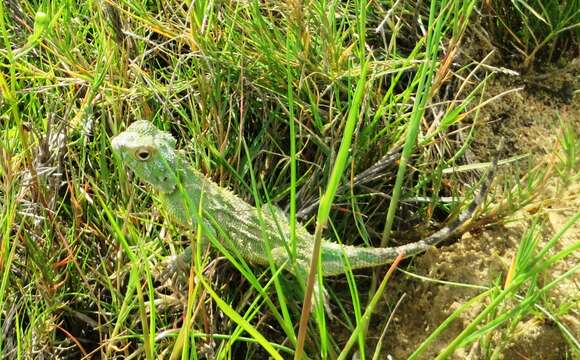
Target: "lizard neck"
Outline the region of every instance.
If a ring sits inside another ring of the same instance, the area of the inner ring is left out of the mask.
[[[159,191],[161,201],[171,217],[179,223],[186,226],[196,225],[199,211],[200,197],[204,185],[207,181],[200,172],[194,169],[184,161],[180,161],[178,168],[173,170],[175,173],[175,185],[168,191]]]

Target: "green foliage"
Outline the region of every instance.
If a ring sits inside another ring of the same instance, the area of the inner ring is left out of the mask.
[[[491,9],[491,30],[493,34],[493,39],[498,47],[506,49],[510,52],[522,57],[524,61],[522,68],[527,69],[533,65],[534,61],[540,57],[554,62],[561,58],[566,56],[569,50],[577,55],[578,43],[580,32],[580,0],[505,0],[503,1],[491,1],[488,5]]]
[[[176,357],[259,358],[295,355],[302,290],[282,273],[251,267],[223,249],[196,257],[184,300],[158,283],[156,274],[162,261],[202,235],[178,229],[155,208],[155,196],[133,179],[111,153],[110,138],[136,119],[148,119],[176,135],[178,146],[202,172],[254,203],[289,207],[291,223],[330,224],[326,236],[345,243],[380,242],[380,233],[411,229],[426,232],[444,223],[462,204],[439,201],[446,170],[465,160],[464,155],[477,131],[472,116],[485,101],[488,74],[476,64],[455,64],[480,8],[476,1],[268,1],[69,1],[39,2],[0,0],[0,329],[0,352],[3,358],[31,358],[40,356],[155,359]],[[493,2],[493,40],[514,45],[530,65],[537,58],[555,59],[577,44],[578,0]],[[387,319],[376,311],[387,280],[371,295],[350,272],[347,291],[331,298],[340,311],[332,329],[322,310],[314,311],[304,343],[305,353],[313,357],[347,357],[355,345],[361,358],[369,358],[373,345],[366,336],[371,316],[384,327]],[[537,243],[519,254],[514,286],[481,293],[493,306],[448,348],[448,352],[483,338],[500,326],[488,314],[505,310],[502,324],[528,316],[546,285],[525,295],[520,289],[560,258],[535,256]],[[578,151],[572,124],[563,133],[558,173],[574,182]],[[356,190],[347,185],[384,155],[406,145],[401,167],[391,164]],[[536,189],[551,173],[531,172],[528,182],[506,197],[508,213],[530,203]],[[325,193],[318,215],[310,211],[300,220],[296,213]],[[548,309],[554,319],[572,310],[564,305],[561,310]],[[430,204],[416,204],[409,198],[432,198]],[[467,125],[471,129],[465,139],[456,136]],[[460,190],[455,184],[444,190],[454,194]]]

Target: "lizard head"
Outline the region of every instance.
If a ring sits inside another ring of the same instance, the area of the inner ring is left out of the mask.
[[[175,150],[176,141],[171,134],[160,130],[150,122],[145,120],[141,120],[133,123],[123,132],[119,134],[112,139],[112,145],[113,149],[120,157],[123,163],[129,167],[139,178],[150,184],[158,191],[164,193],[172,193],[176,188],[178,180],[176,174],[179,158]]]

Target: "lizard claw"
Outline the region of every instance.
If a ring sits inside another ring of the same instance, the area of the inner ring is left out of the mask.
[[[170,287],[179,288],[179,285],[187,282],[184,280],[185,274],[187,274],[189,269],[184,262],[181,256],[171,256],[166,259],[162,261],[158,268],[157,278],[160,283],[165,284],[169,283]]]

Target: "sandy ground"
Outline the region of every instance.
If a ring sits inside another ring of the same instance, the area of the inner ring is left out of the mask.
[[[577,61],[565,68],[548,72],[549,76],[533,76],[518,78],[500,75],[491,80],[488,87],[488,96],[492,97],[512,88],[523,86],[522,90],[505,96],[485,107],[480,115],[481,126],[474,149],[475,158],[488,159],[500,137],[506,139],[505,157],[529,153],[534,164],[545,160],[552,154],[563,123],[571,124],[576,130],[580,128],[580,107],[569,89],[578,87],[577,80],[580,67]],[[560,178],[550,178],[539,198],[548,200],[541,206],[529,206],[510,217],[510,221],[497,222],[473,233],[467,233],[456,243],[433,250],[415,259],[413,271],[419,275],[446,281],[485,286],[504,280],[512,258],[522,237],[535,215],[542,220],[541,240],[546,243],[580,207],[580,184],[564,184]],[[392,288],[400,296],[404,293],[406,297],[396,312],[387,334],[384,358],[404,359],[456,308],[480,292],[480,290],[422,281],[408,276],[400,276],[394,282]],[[538,314],[519,323],[501,355],[503,359],[569,359],[576,356],[555,323]],[[453,323],[431,347],[426,359],[433,357],[468,324],[481,308],[476,306]],[[551,293],[549,302],[556,305],[574,303],[578,304],[580,276],[576,275],[562,283]],[[580,323],[577,314],[577,306],[559,319],[577,339],[580,334]],[[580,261],[580,254],[573,254],[546,274],[549,281]],[[480,359],[485,357],[476,346],[454,354],[455,359]],[[561,241],[556,248],[560,249],[580,239],[579,227],[575,226]],[[514,173],[514,168],[504,168],[499,177]],[[496,197],[501,198],[501,190],[495,188]],[[526,167],[515,170],[523,174]]]

